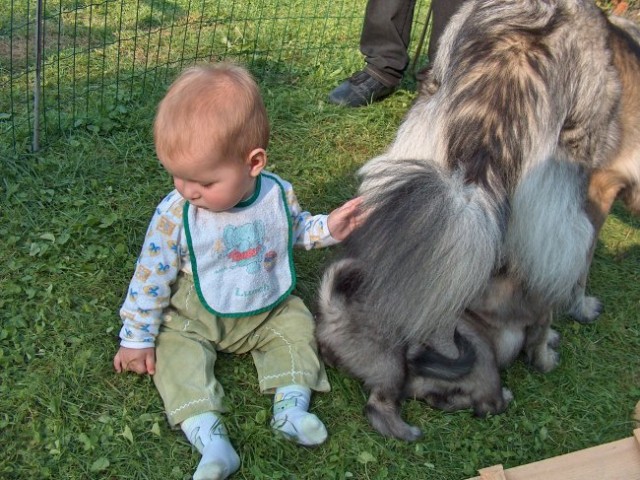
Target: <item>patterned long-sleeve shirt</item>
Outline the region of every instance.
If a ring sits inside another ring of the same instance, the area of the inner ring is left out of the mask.
[[[153,347],[162,321],[163,310],[169,305],[172,285],[181,272],[191,274],[191,264],[183,220],[184,199],[175,189],[163,199],[157,207],[149,225],[144,242],[126,298],[119,313],[123,323],[120,335],[122,346],[130,348]],[[301,209],[291,185],[287,182],[280,179],[285,191],[289,212],[291,216],[294,241],[294,245],[308,249],[328,246],[338,243],[330,234],[327,223],[328,215],[313,215]]]

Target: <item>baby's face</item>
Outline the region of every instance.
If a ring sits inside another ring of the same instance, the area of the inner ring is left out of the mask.
[[[214,155],[207,155],[203,158],[178,158],[162,161],[164,167],[173,177],[175,187],[182,196],[195,206],[215,212],[227,211],[253,194],[255,188],[256,178],[251,173],[251,163],[240,159],[221,159]]]

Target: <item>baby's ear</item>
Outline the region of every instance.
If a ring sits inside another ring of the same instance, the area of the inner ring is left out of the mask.
[[[250,152],[247,158],[247,163],[250,168],[250,175],[256,177],[260,174],[265,167],[267,162],[267,155],[266,151],[262,148],[257,148]]]

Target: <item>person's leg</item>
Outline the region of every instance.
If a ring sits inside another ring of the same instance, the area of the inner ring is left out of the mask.
[[[414,12],[415,0],[369,0],[366,7],[363,28],[360,43],[360,49],[365,58],[367,66],[365,70],[386,86],[398,86],[409,61],[408,49]]]
[[[329,101],[335,104],[354,107],[366,105],[384,98],[394,91],[400,83],[401,79],[409,61],[407,49],[409,44],[415,0],[369,0],[366,7],[360,43],[360,49],[365,58],[366,65],[363,71],[358,72],[335,88],[329,95]]]
[[[430,65],[434,61],[439,41],[450,19],[465,1],[466,0],[432,0],[431,4],[432,8],[432,26],[429,39],[428,54]]]
[[[274,396],[273,415],[271,425],[275,432],[304,446],[316,446],[324,443],[328,435],[326,428],[318,417],[308,411],[311,397],[311,389],[300,385],[293,384],[277,388]]]
[[[240,464],[240,459],[229,440],[227,432],[219,416],[213,412],[205,412],[188,418],[180,424],[181,428],[190,442],[202,455],[199,465],[193,475],[193,480],[221,480],[226,478],[237,470]]]
[[[330,388],[324,367],[319,358],[314,336],[314,322],[311,314],[299,298],[291,296],[286,302],[272,311],[268,319],[256,332],[259,341],[251,352],[258,372],[261,392],[274,394],[274,401],[272,427],[276,432],[303,445],[310,446],[322,444],[327,438],[327,430],[316,415],[308,412],[312,390],[327,392]]]
[[[192,445],[201,453],[202,457],[193,476],[195,480],[225,479],[239,468],[240,460],[230,442],[226,431],[219,416],[219,412],[223,411],[222,398],[224,394],[222,387],[213,375],[216,356],[215,348],[205,339],[191,332],[174,331],[163,327],[157,338],[156,349],[157,368],[153,380],[163,400],[169,423],[173,426],[179,425]],[[176,314],[169,322],[183,330],[191,321],[183,319]]]
[[[219,319],[202,308],[190,277],[181,276],[172,288],[171,308],[164,315],[164,321],[156,341],[156,373],[152,378],[163,400],[168,420],[172,428],[179,425],[192,445],[201,453],[202,457],[193,476],[195,480],[225,479],[239,468],[240,460],[229,440],[227,432],[219,415],[225,410],[223,403],[224,390],[213,374],[217,357],[216,346],[224,333],[221,329]]]
[[[181,302],[193,305],[186,313],[197,320],[181,328],[188,329],[194,328],[205,339],[216,339],[215,344],[217,352],[240,354],[251,352],[258,372],[260,390],[264,393],[275,393],[273,426],[275,430],[304,445],[316,445],[322,443],[327,437],[326,429],[320,420],[308,411],[311,390],[326,391],[330,389],[324,366],[319,358],[315,341],[313,317],[300,299],[293,295],[269,312],[251,317],[233,318],[216,318],[216,332],[203,331],[201,327],[208,313],[198,302]]]

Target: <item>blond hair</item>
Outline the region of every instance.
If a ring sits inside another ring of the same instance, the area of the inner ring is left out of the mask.
[[[173,83],[158,107],[154,125],[154,141],[157,154],[160,160],[173,158],[178,155],[208,154],[214,151],[226,158],[244,159],[254,148],[267,148],[269,140],[269,122],[264,104],[255,80],[246,69],[236,64],[223,62],[216,64],[196,66],[185,70]]]

